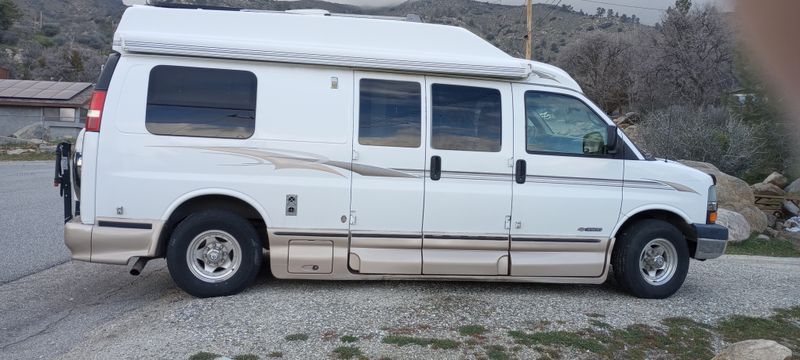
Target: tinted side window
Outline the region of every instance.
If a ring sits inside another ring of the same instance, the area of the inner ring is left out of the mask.
[[[395,81],[368,79],[361,79],[360,86],[359,144],[364,145],[402,147],[418,148],[421,144],[421,85],[416,82]]]
[[[146,119],[146,126],[149,132],[160,135],[186,136],[243,139],[253,135],[255,127],[256,98],[257,80],[253,73],[244,71],[168,66],[157,66],[151,70],[148,92]]]
[[[607,134],[607,124],[595,112],[579,99],[567,95],[530,91],[525,93],[527,152],[546,152],[566,154],[573,154],[597,156],[606,154]]]
[[[502,124],[501,95],[499,90],[495,89],[439,84],[433,84],[432,89],[432,148],[446,150],[497,152],[501,150],[502,142]]]

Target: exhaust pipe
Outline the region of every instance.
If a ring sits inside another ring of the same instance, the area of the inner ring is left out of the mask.
[[[141,257],[139,257],[131,267],[129,271],[131,275],[135,276],[139,276],[147,263],[150,259]]]

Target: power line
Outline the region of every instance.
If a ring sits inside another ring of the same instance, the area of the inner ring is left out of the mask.
[[[549,17],[553,12],[554,10],[558,9],[558,7],[562,0],[558,0],[553,6],[555,6],[542,18],[540,18],[540,22],[545,21],[542,19],[545,19]]]
[[[614,3],[602,1],[594,0],[578,0],[585,2],[602,4],[616,6],[631,8],[639,9],[657,11],[661,11],[659,12],[667,11],[665,10],[667,9],[646,7],[633,5]]]

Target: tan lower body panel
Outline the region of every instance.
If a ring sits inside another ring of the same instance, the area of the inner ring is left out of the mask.
[[[605,272],[607,260],[607,253],[611,242],[607,239],[594,239],[590,238],[565,240],[552,238],[542,238],[530,241],[511,241],[511,276],[543,276],[595,277],[600,276]]]
[[[422,237],[414,234],[396,234],[395,238],[379,237],[381,234],[363,234],[353,234],[350,241],[349,268],[362,274],[399,274],[420,275],[422,270]],[[408,237],[399,237],[403,235]]]
[[[438,238],[430,238],[426,235],[423,244],[423,274],[428,275],[508,275],[508,250],[509,242],[507,237],[503,240],[495,240],[458,238],[458,234],[446,239]],[[502,234],[496,238],[503,238]]]
[[[92,225],[82,224],[79,217],[65,224],[65,243],[72,253],[72,259],[100,263],[123,265],[128,263],[131,258],[138,257],[155,257],[157,253],[158,240],[163,223],[162,221],[133,221],[125,219],[101,218],[96,218],[96,224]]]
[[[482,248],[463,251],[496,252],[491,274],[482,275],[446,274],[367,274],[357,272],[365,266],[363,255],[370,251],[380,249],[379,245],[370,250],[360,249],[351,256],[349,235],[347,230],[317,230],[272,229],[268,230],[270,249],[270,265],[273,275],[280,279],[337,280],[432,280],[465,281],[521,282],[542,283],[568,283],[599,284],[604,283],[608,275],[610,257],[604,254],[600,273],[595,276],[569,276],[566,271],[570,264],[560,264],[561,272],[556,276],[508,276],[509,267],[513,268],[513,262],[509,262],[506,251],[492,250],[493,246],[472,241],[473,247],[478,246]],[[332,268],[329,273],[313,272],[293,273],[289,269],[308,262],[306,255],[295,258],[296,253],[290,254],[290,243],[300,240],[333,244],[332,257]],[[401,268],[403,259],[389,259]],[[602,244],[607,248],[613,245],[613,239]],[[438,249],[447,252],[452,256],[452,250]],[[416,263],[412,261],[412,265],[407,265],[410,270]],[[482,269],[487,270],[491,267],[487,265]],[[468,261],[468,255],[461,258]],[[465,270],[465,272],[474,272],[474,270]]]

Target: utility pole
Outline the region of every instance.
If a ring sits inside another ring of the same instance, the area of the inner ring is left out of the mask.
[[[533,41],[533,19],[532,0],[527,0],[527,24],[526,47],[526,59],[530,60],[532,59]]]

